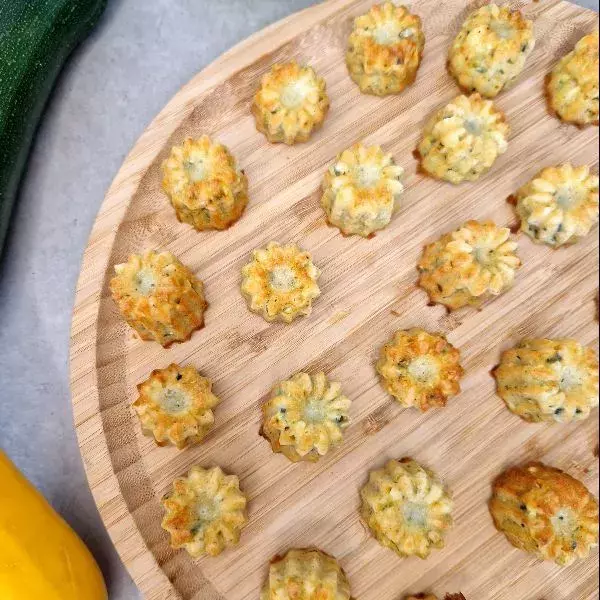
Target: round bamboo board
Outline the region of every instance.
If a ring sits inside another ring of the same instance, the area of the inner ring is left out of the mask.
[[[467,13],[482,2],[419,0],[412,7],[423,19],[427,43],[417,82],[400,96],[378,98],[361,95],[347,74],[343,53],[353,17],[367,10],[371,1],[333,0],[276,23],[231,50],[185,85],[149,126],[126,159],[107,194],[88,242],[78,284],[71,339],[71,372],[75,425],[91,488],[105,524],[123,560],[146,599],[256,600],[271,557],[291,547],[317,546],[338,558],[350,577],[354,595],[362,600],[398,600],[410,591],[463,592],[468,599],[581,600],[597,596],[597,554],[566,569],[540,562],[514,548],[494,529],[487,507],[491,481],[506,465],[541,459],[597,488],[597,417],[573,425],[529,425],[510,413],[496,395],[490,371],[502,351],[526,336],[570,336],[597,348],[596,308],[598,241],[596,230],[575,246],[554,251],[519,237],[522,262],[514,288],[479,311],[463,310],[448,315],[441,306],[428,307],[426,294],[417,288],[415,265],[424,245],[469,219],[491,218],[499,224],[512,225],[516,219],[505,199],[542,167],[568,160],[597,167],[598,129],[567,126],[547,114],[542,81],[555,62],[596,25],[596,14],[568,3],[550,0],[524,5],[524,12],[535,21],[537,44],[517,85],[496,100],[512,127],[508,150],[479,182],[454,186],[422,177],[412,156],[426,117],[459,93],[445,69],[447,47]],[[425,561],[400,558],[374,541],[358,519],[358,493],[370,470],[402,456],[412,456],[438,473],[454,493],[456,523],[444,548]],[[168,349],[136,339],[119,315],[107,289],[114,265],[147,248],[168,249],[194,270],[205,283],[209,305],[205,326],[188,341]],[[352,421],[343,445],[316,464],[290,464],[259,436],[261,405],[273,384],[297,371],[321,369],[340,382],[352,401]],[[206,132],[231,148],[250,181],[250,203],[241,220],[226,232],[199,233],[179,222],[160,188],[160,164],[173,144]],[[160,525],[162,511],[159,500],[174,479],[194,464],[215,465],[239,476],[249,500],[249,522],[239,546],[216,557],[193,562],[184,551],[172,551]],[[326,224],[319,203],[322,174],[338,152],[359,140],[382,145],[406,171],[404,204],[388,228],[369,240],[344,237]],[[378,349],[396,330],[412,326],[442,331],[461,349],[466,372],[462,393],[445,407],[424,414],[402,409],[380,388],[374,367]],[[157,447],[143,435],[129,406],[136,396],[136,384],[172,361],[194,365],[213,380],[222,404],[216,409],[216,426],[202,445],[182,451]],[[323,128],[307,143],[290,147],[269,144],[255,129],[248,105],[261,75],[274,63],[291,59],[311,64],[326,79],[332,108]],[[248,311],[239,291],[240,271],[253,249],[271,240],[296,242],[309,251],[323,272],[313,314],[290,325],[270,324]]]

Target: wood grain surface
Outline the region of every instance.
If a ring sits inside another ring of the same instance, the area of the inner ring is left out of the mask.
[[[482,2],[420,0],[411,6],[423,19],[427,42],[417,82],[401,95],[382,98],[361,95],[345,70],[344,52],[353,17],[369,9],[370,1],[332,0],[271,26],[225,54],[186,85],[148,127],[124,162],[102,205],[84,255],[72,324],[71,371],[75,425],[91,488],[105,524],[123,560],[146,599],[256,600],[271,557],[291,547],[317,546],[338,558],[349,576],[355,597],[361,600],[400,600],[408,591],[463,592],[469,600],[583,600],[597,597],[598,554],[567,568],[541,562],[513,548],[494,528],[487,508],[492,479],[509,465],[535,459],[560,467],[597,490],[598,412],[585,422],[565,425],[527,424],[509,412],[496,394],[490,372],[502,351],[526,336],[571,336],[597,349],[598,230],[573,247],[553,251],[519,235],[522,266],[513,289],[478,310],[465,309],[448,315],[442,306],[428,307],[426,294],[416,287],[416,263],[424,245],[469,219],[490,218],[504,226],[516,222],[506,198],[542,167],[568,160],[597,167],[598,129],[567,126],[547,114],[542,81],[555,62],[597,24],[596,14],[568,3],[549,0],[519,6],[534,20],[537,45],[515,87],[496,98],[511,127],[508,150],[479,182],[454,186],[419,176],[412,154],[427,116],[459,93],[445,69],[446,50],[466,14]],[[359,491],[372,469],[402,456],[412,456],[438,473],[455,494],[455,525],[443,550],[434,552],[428,560],[402,559],[379,545],[358,520]],[[173,252],[205,282],[209,305],[205,327],[185,343],[168,349],[136,339],[119,315],[107,289],[114,265],[149,247]],[[250,203],[241,220],[226,232],[200,233],[179,222],[160,188],[160,164],[173,144],[205,132],[229,146],[248,175]],[[292,464],[258,435],[261,405],[273,384],[298,370],[321,370],[340,382],[352,401],[352,423],[341,446],[316,464]],[[184,551],[172,551],[160,525],[162,511],[159,500],[174,479],[196,463],[236,473],[249,500],[249,522],[239,546],[216,557],[193,562]],[[402,208],[388,228],[369,240],[342,237],[336,229],[327,226],[319,203],[322,175],[337,153],[359,140],[384,146],[407,171]],[[374,367],[378,349],[396,330],[414,326],[445,332],[461,351],[466,372],[462,393],[442,408],[424,414],[400,408],[380,387]],[[212,380],[222,403],[216,410],[216,426],[202,445],[184,451],[158,447],[142,435],[130,405],[136,396],[136,384],[172,361],[194,365]],[[332,106],[323,128],[307,143],[290,147],[269,144],[256,130],[248,106],[261,76],[273,63],[292,59],[309,63],[326,79]],[[310,252],[323,273],[313,314],[290,325],[270,324],[248,310],[239,290],[240,271],[253,249],[270,241],[294,241]]]

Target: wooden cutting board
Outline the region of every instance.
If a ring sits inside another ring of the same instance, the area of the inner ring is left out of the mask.
[[[597,349],[598,230],[573,247],[553,251],[519,236],[522,264],[514,288],[479,311],[467,309],[449,314],[440,306],[428,307],[426,294],[416,287],[416,263],[424,245],[469,219],[490,218],[504,226],[516,222],[506,197],[543,167],[569,160],[597,167],[598,128],[568,127],[546,113],[542,81],[555,62],[596,25],[596,14],[566,2],[547,0],[522,6],[527,16],[534,19],[537,44],[516,87],[496,99],[512,127],[508,150],[479,182],[454,186],[420,176],[412,155],[426,118],[459,93],[445,69],[447,47],[467,13],[482,2],[419,0],[412,9],[422,17],[427,40],[425,56],[415,84],[399,96],[380,98],[361,95],[345,70],[344,51],[353,17],[369,9],[371,1],[331,0],[271,26],[232,49],[183,87],[149,126],[126,159],[105,198],[84,254],[72,324],[71,371],[75,425],[91,488],[105,524],[123,560],[146,599],[256,600],[271,557],[292,547],[317,546],[338,558],[350,577],[354,595],[361,600],[400,600],[408,591],[463,592],[469,600],[580,600],[597,597],[598,554],[567,568],[541,562],[513,548],[494,528],[487,508],[491,480],[509,464],[538,459],[561,468],[597,490],[598,413],[584,422],[566,425],[528,424],[511,414],[496,395],[491,371],[502,351],[526,336],[571,336]],[[359,491],[371,469],[407,455],[436,470],[454,493],[456,522],[445,547],[426,560],[400,558],[377,543],[358,520]],[[167,349],[135,338],[115,309],[107,288],[113,265],[149,247],[173,252],[205,282],[209,305],[205,327],[185,343]],[[259,437],[260,407],[274,383],[300,370],[321,370],[340,382],[352,401],[352,423],[343,445],[316,464],[291,464]],[[226,232],[200,233],[179,222],[160,188],[160,164],[173,144],[206,133],[228,145],[249,177],[250,204],[240,221]],[[160,498],[175,478],[197,463],[237,474],[249,499],[249,522],[239,546],[218,556],[193,562],[184,551],[172,551],[161,525]],[[384,146],[406,170],[406,189],[400,214],[373,239],[345,238],[326,225],[319,201],[322,175],[337,153],[359,140]],[[443,408],[423,414],[401,408],[380,388],[374,367],[379,348],[396,330],[413,326],[442,331],[461,349],[466,372],[462,393]],[[213,380],[222,404],[216,409],[216,427],[202,445],[185,450],[158,448],[142,434],[129,404],[136,398],[136,384],[173,361],[194,365]],[[240,271],[253,249],[271,240],[296,242],[311,252],[322,272],[320,296],[311,315],[290,325],[270,324],[248,311],[239,291]],[[274,63],[292,59],[311,64],[326,80],[332,108],[324,126],[308,143],[290,147],[269,144],[255,129],[248,105],[262,75]]]

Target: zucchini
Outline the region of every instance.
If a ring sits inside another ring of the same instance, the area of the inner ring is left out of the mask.
[[[87,36],[104,10],[107,0],[8,0],[0,3],[0,256],[2,250],[11,211],[35,131],[55,81],[67,57],[78,43]]]

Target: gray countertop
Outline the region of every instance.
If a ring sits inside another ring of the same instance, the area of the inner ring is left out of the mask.
[[[263,26],[316,2],[309,0],[112,0],[96,32],[76,51],[60,79],[42,122],[24,180],[0,272],[0,445],[90,546],[107,579],[111,600],[131,600],[140,596],[115,552],[97,512],[86,481],[73,428],[69,386],[68,349],[73,296],[83,252],[93,221],[108,187],[126,155],[147,124],[185,82],[224,51]],[[578,3],[598,10],[598,0],[583,0]]]

